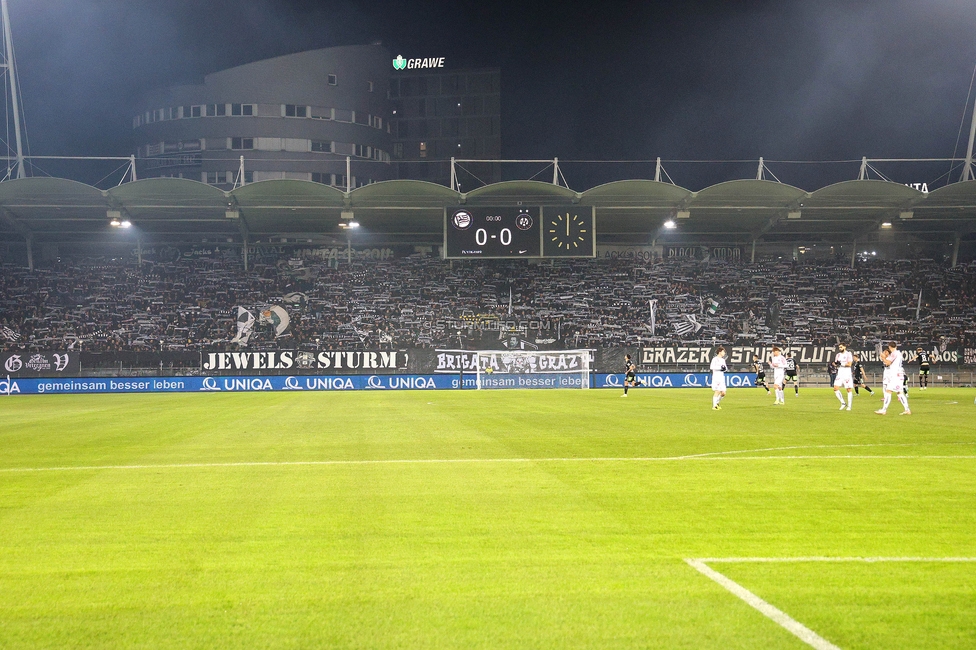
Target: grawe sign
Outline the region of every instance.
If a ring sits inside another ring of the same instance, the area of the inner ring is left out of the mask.
[[[445,63],[445,57],[423,58],[405,58],[398,54],[397,59],[393,59],[393,66],[395,70],[416,69],[443,68]]]

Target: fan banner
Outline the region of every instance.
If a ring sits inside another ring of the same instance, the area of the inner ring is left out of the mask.
[[[203,373],[218,374],[239,374],[243,371],[257,371],[261,374],[316,374],[324,371],[339,374],[366,374],[380,372],[393,373],[407,369],[410,356],[406,350],[339,350],[321,351],[275,350],[274,351],[202,352],[200,369]]]
[[[641,365],[677,366],[686,365],[708,365],[714,355],[715,346],[659,346],[641,348],[639,357]],[[818,366],[825,365],[836,353],[835,346],[793,345],[783,345],[782,350],[785,355],[793,357],[802,370],[803,365],[812,364]],[[727,363],[731,366],[746,366],[752,363],[754,355],[767,364],[772,354],[772,346],[757,347],[751,346],[726,346],[727,354]],[[963,358],[958,349],[949,349],[941,351],[934,347],[930,351],[934,361],[953,365],[963,362]],[[849,350],[858,355],[864,363],[880,363],[878,346],[860,350],[855,347]],[[621,350],[619,364],[623,364],[623,355],[627,350]],[[914,358],[914,354],[909,354],[909,362]]]
[[[79,353],[67,351],[53,352],[8,352],[0,353],[0,375],[14,377],[42,377],[75,376],[80,372]]]

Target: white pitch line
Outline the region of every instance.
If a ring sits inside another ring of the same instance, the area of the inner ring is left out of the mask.
[[[460,459],[373,459],[351,460],[295,461],[258,461],[113,465],[66,466],[13,468],[0,468],[0,473],[23,473],[80,471],[214,468],[257,467],[389,465],[432,464],[519,464],[542,463],[624,463],[633,462],[642,463],[687,461],[710,462],[770,461],[791,460],[970,460],[976,459],[976,455],[849,455],[765,456],[693,456],[656,457],[502,458]]]
[[[802,445],[742,450],[736,450],[716,452],[709,452],[684,456],[683,458],[707,457],[747,453],[754,453],[774,451],[787,451],[807,449],[830,449],[853,448],[894,447],[918,447],[925,443],[911,442],[909,443],[860,443],[825,445]],[[940,445],[944,446],[967,445],[976,445],[976,441],[928,443],[933,446]]]
[[[883,556],[873,557],[869,556],[861,557],[804,556],[797,557],[731,557],[709,558],[696,558],[696,561],[707,563],[801,563],[830,562],[842,563],[846,562],[873,563],[891,562],[896,563],[969,563],[976,562],[976,557],[913,557]]]
[[[685,559],[686,563],[727,590],[810,646],[818,650],[841,650],[838,646],[831,643],[785,613],[734,581],[711,568],[701,560],[695,559]]]
[[[976,563],[976,557],[929,557],[897,556],[857,557],[799,556],[797,557],[740,557],[686,558],[685,562],[707,577],[719,584],[745,602],[817,650],[841,650],[788,615],[729,578],[708,566],[713,563],[886,563]]]

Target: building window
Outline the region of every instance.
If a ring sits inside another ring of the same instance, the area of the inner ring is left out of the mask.
[[[330,141],[311,141],[311,152],[333,153],[333,143]]]
[[[206,105],[206,116],[210,117],[215,116],[216,116],[216,104],[208,104],[210,105]]]
[[[422,158],[426,158],[427,156],[427,146],[425,142],[420,142],[419,147],[420,153],[420,157]]]
[[[231,116],[250,116],[254,115],[254,105],[250,104],[231,104]]]
[[[401,159],[403,156],[403,142],[394,143],[394,155],[397,159]]]
[[[328,82],[328,85],[335,86],[337,85],[337,76],[334,74],[329,74],[327,78]]]
[[[333,181],[332,185],[337,187],[344,188],[346,187],[346,175],[342,174],[334,174],[333,177]]]
[[[332,184],[332,173],[322,173],[312,172],[311,177],[312,182],[330,185]]]
[[[303,118],[307,117],[307,113],[308,107],[301,105],[291,105],[285,104],[285,117],[294,117]]]
[[[195,105],[191,107],[191,117],[198,118],[196,117],[201,117],[201,109],[204,108],[200,105]]]
[[[250,150],[254,148],[254,143],[253,138],[236,137],[231,139],[231,149],[238,150]]]

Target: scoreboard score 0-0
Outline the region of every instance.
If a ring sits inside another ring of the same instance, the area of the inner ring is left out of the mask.
[[[507,259],[553,257],[593,257],[595,253],[595,221],[593,208],[580,206],[558,207],[472,207],[446,208],[444,228],[444,257],[450,259],[481,258],[496,258]]]

